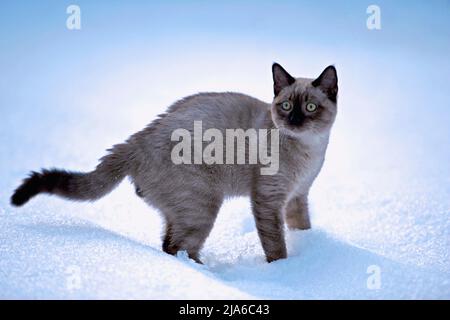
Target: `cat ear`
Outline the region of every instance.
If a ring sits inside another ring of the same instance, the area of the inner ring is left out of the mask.
[[[336,102],[337,95],[338,91],[338,83],[337,72],[334,66],[328,66],[321,74],[318,78],[313,81],[312,84],[315,87],[319,87],[323,92],[327,94],[328,97],[331,101]]]
[[[294,83],[295,82],[295,78],[290,75],[282,66],[275,62],[272,66],[273,79],[274,83],[274,93],[276,97],[282,89]]]

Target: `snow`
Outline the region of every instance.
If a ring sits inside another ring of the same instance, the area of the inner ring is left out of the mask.
[[[205,265],[198,265],[191,261],[182,252],[175,258],[160,251],[157,235],[161,226],[155,218],[147,216],[147,210],[142,214],[133,214],[134,209],[144,212],[137,202],[129,208],[102,206],[97,208],[115,213],[110,222],[104,216],[95,223],[86,220],[96,220],[87,213],[84,220],[70,215],[51,214],[46,210],[31,208],[32,213],[8,215],[2,214],[1,231],[1,298],[18,298],[97,299],[101,298],[126,299],[231,299],[243,299],[266,298],[274,299],[357,298],[446,298],[450,293],[450,284],[448,273],[427,269],[393,260],[338,239],[319,227],[313,230],[289,232],[287,236],[290,258],[270,264],[265,263],[258,239],[248,212],[249,208],[245,198],[225,204],[213,233],[206,244],[203,254]],[[367,286],[368,276],[367,270],[371,265],[381,269],[381,289],[370,290]],[[127,197],[134,195],[128,190],[122,190]],[[79,277],[79,282],[73,282],[74,277]]]
[[[403,299],[450,299],[450,144],[448,84],[450,80],[449,47],[441,38],[448,28],[447,23],[421,42],[405,37],[400,47],[391,47],[388,37],[402,37],[390,29],[387,14],[385,32],[366,37],[366,30],[360,30],[354,35],[361,43],[343,41],[341,46],[330,51],[327,43],[309,39],[286,50],[268,33],[272,48],[261,42],[247,43],[248,29],[239,30],[242,35],[218,37],[187,29],[174,42],[156,37],[150,45],[144,31],[138,30],[131,40],[126,36],[137,26],[131,21],[128,28],[98,25],[102,15],[84,3],[96,18],[97,24],[69,36],[54,25],[54,19],[32,30],[33,36],[20,34],[20,44],[6,41],[14,35],[3,34],[0,38],[1,55],[0,68],[7,77],[0,79],[0,103],[2,123],[0,132],[0,298],[113,299],[251,299],[255,298],[284,299]],[[59,167],[78,170],[91,170],[107,148],[145,126],[175,100],[198,91],[240,91],[268,101],[271,97],[270,64],[275,58],[292,73],[301,76],[315,76],[328,64],[336,63],[340,83],[339,113],[332,135],[324,167],[311,191],[310,198],[313,229],[306,231],[286,231],[289,259],[266,264],[246,198],[231,199],[225,203],[202,252],[203,265],[194,264],[182,252],[175,258],[161,252],[162,225],[158,211],[143,204],[127,180],[107,196],[95,203],[76,203],[41,195],[22,208],[13,208],[8,204],[11,193],[28,171],[46,167]],[[436,9],[434,23],[448,20],[448,11]],[[379,289],[372,287],[372,270],[380,271]],[[103,34],[113,34],[125,44],[118,43]],[[11,30],[5,17],[1,30]],[[431,26],[419,24],[416,28],[427,31]],[[49,37],[47,29],[57,30]]]

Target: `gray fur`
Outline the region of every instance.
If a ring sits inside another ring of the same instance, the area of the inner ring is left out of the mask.
[[[167,253],[174,254],[180,250],[186,250],[191,258],[199,262],[199,252],[211,230],[224,198],[235,196],[250,196],[256,226],[268,262],[287,257],[284,235],[284,217],[291,228],[305,229],[310,228],[307,200],[309,189],[322,166],[330,132],[337,110],[336,103],[330,94],[337,91],[337,78],[334,67],[317,79],[292,78],[281,66],[273,64],[275,99],[269,104],[239,93],[204,93],[193,95],[178,101],[143,130],[130,137],[125,143],[114,146],[93,172],[85,174],[54,170],[35,173],[18,188],[12,198],[12,204],[21,205],[38,193],[45,192],[76,200],[95,200],[110,192],[125,176],[129,176],[139,195],[150,205],[158,208],[167,223],[162,248]],[[203,129],[216,128],[224,132],[228,128],[280,129],[280,164],[278,173],[270,176],[260,175],[260,164],[252,165],[174,165],[171,160],[171,151],[174,144],[170,138],[174,129],[183,128],[193,132],[193,121],[203,120]],[[296,100],[296,106],[304,111],[306,101],[312,101],[321,107],[317,114],[300,116],[303,125],[296,126],[289,123],[289,117],[278,105],[288,99]]]

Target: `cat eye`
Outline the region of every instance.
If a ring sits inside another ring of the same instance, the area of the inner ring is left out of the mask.
[[[308,103],[306,106],[306,110],[309,112],[313,112],[317,110],[317,105],[313,103]]]
[[[281,104],[281,108],[285,111],[290,111],[292,108],[292,106],[290,102],[289,101],[285,101]]]

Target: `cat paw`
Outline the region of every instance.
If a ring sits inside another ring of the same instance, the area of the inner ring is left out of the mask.
[[[292,230],[306,230],[311,229],[311,224],[309,220],[310,219],[292,218],[287,218],[287,222],[286,220],[289,229]]]

